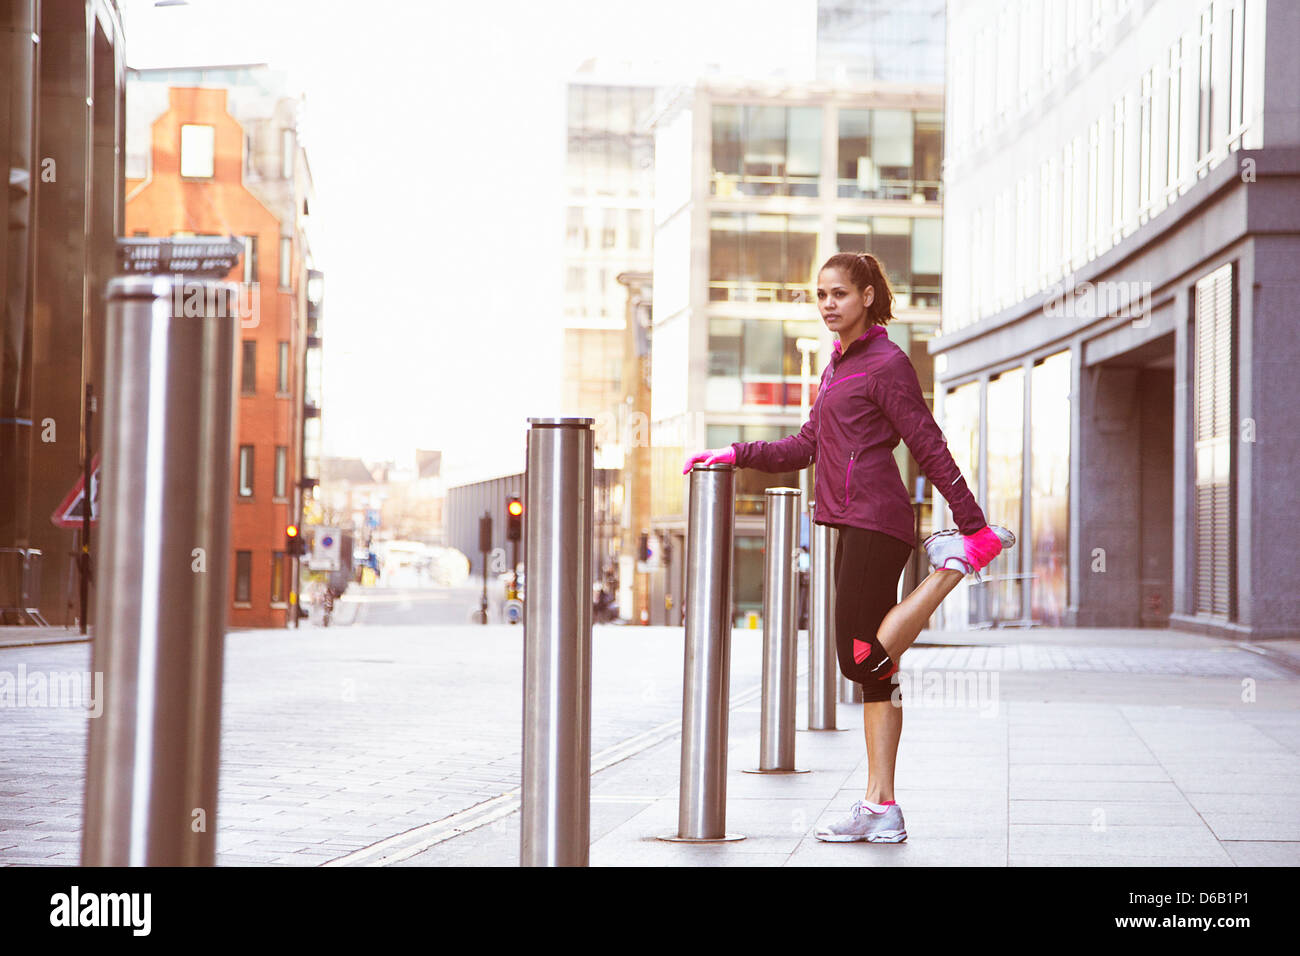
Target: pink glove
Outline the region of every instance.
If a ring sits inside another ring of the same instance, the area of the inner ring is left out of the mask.
[[[722,449],[710,450],[696,454],[687,461],[682,473],[687,475],[698,462],[706,465],[718,463],[735,465],[735,453],[733,448],[729,447]]]
[[[963,545],[968,559],[977,571],[981,570],[1000,554],[1003,549],[1003,544],[997,535],[990,527],[986,526],[974,535],[963,536]]]

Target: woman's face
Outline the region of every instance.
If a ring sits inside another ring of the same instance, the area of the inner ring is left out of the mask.
[[[830,267],[822,270],[819,276],[817,290],[818,305],[824,322],[830,330],[838,335],[842,341],[855,339],[865,331],[867,310],[874,299],[874,288],[869,285],[863,293],[853,285],[845,270],[835,267]]]

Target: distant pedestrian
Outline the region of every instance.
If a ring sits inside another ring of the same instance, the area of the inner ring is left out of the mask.
[[[966,574],[975,574],[1016,540],[1008,529],[988,526],[924,399],[917,376],[905,352],[887,338],[884,325],[892,318],[893,296],[880,263],[870,254],[840,253],[827,260],[818,275],[817,298],[822,320],[838,337],[809,418],[798,433],[777,441],[734,442],[730,447],[696,454],[687,461],[686,473],[697,463],[723,462],[773,473],[802,469],[815,462],[815,522],[839,529],[834,564],[837,657],[843,676],[862,685],[868,778],[864,799],[855,802],[848,818],[817,831],[818,838],[830,842],[903,842],[907,836],[902,812],[895,800],[894,773],[902,725],[901,692],[895,677],[900,659],[943,600]],[[899,578],[917,544],[912,505],[892,454],[900,438],[951,508],[959,528],[936,533],[923,542],[934,571],[900,603],[895,602]]]

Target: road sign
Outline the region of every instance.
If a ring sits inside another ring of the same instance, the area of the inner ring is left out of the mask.
[[[522,618],[523,612],[523,603],[515,598],[506,602],[504,607],[506,621],[511,624],[519,623]]]
[[[57,528],[78,529],[82,527],[83,521],[84,485],[84,473],[78,477],[74,486],[51,515],[51,521]],[[92,460],[91,489],[91,524],[97,524],[100,501],[100,480],[99,457],[97,453]]]
[[[310,570],[336,571],[340,569],[340,540],[341,536],[338,528],[319,526],[315,528],[309,565]]]

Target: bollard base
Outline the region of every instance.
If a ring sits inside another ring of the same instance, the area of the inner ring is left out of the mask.
[[[692,843],[705,844],[712,843],[735,842],[747,838],[743,835],[728,833],[723,836],[716,838],[699,838],[683,837],[676,834],[664,835],[656,838],[661,841],[685,843]]]
[[[757,774],[794,774],[809,773],[811,769],[791,769],[775,768],[769,769],[759,768],[747,769],[742,770],[741,772]]]

